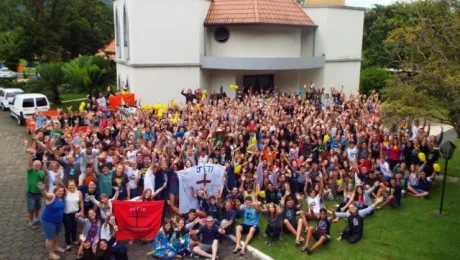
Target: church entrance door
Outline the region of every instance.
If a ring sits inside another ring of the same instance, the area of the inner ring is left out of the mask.
[[[262,90],[266,90],[273,87],[274,85],[274,75],[272,74],[264,74],[262,75],[244,75],[243,78],[243,84],[246,90],[247,89],[251,88],[254,93],[255,91],[259,92]]]

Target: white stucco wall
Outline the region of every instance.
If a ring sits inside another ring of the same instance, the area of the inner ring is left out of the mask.
[[[331,84],[336,88],[340,88],[344,84],[344,92],[348,95],[351,93],[356,94],[359,88],[360,72],[361,65],[360,62],[337,62],[333,63],[326,63],[324,70],[324,81],[327,85],[328,89]]]
[[[114,2],[114,8],[119,9],[118,13],[122,23],[122,8],[125,4],[128,9],[130,53],[130,63],[135,64],[182,64],[186,63],[191,64],[198,64],[200,55],[204,52],[203,41],[203,24],[210,2],[205,0],[177,0],[173,1],[165,0],[118,0]],[[125,55],[122,55],[122,60],[124,60]],[[120,35],[124,35],[121,31]]]
[[[304,7],[304,10],[313,20],[319,26],[317,30],[315,49],[315,56],[320,56],[325,53],[327,60],[336,59],[359,59],[361,57],[364,17],[364,12],[365,11],[347,8],[312,8]]]
[[[236,76],[237,72],[236,71],[224,70],[206,70],[207,72],[209,84],[207,88],[209,94],[212,91],[216,91],[216,92],[220,91],[220,86],[222,86],[224,91],[226,92],[228,97],[234,97],[235,95],[235,91],[228,88],[232,84],[237,84],[236,81]]]
[[[141,104],[153,104],[159,101],[163,103],[167,103],[174,99],[179,103],[185,103],[185,99],[180,93],[182,89],[191,89],[193,90],[199,88],[202,80],[201,75],[201,71],[199,67],[180,67],[134,68],[121,64],[117,64],[117,74],[121,76],[123,82],[125,78],[129,78],[130,91],[136,94],[136,99],[141,101]]]
[[[207,56],[228,57],[300,57],[301,49],[301,29],[299,28],[268,26],[229,26],[230,36],[228,40],[224,43],[217,42],[214,38],[214,28],[210,29],[210,33],[207,34],[209,44],[207,47]]]

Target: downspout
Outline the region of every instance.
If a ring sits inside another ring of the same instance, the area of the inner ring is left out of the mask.
[[[316,36],[317,26],[314,30],[313,37],[313,44],[312,53],[312,57],[315,57],[315,53],[316,41]]]

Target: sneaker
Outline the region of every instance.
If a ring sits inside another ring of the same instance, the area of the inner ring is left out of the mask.
[[[41,223],[40,219],[34,219],[33,223],[36,224],[40,225]]]
[[[35,223],[33,221],[29,221],[28,226],[31,228],[37,228],[37,226],[33,224]]]
[[[271,243],[267,241],[264,243],[268,246],[271,246]]]
[[[306,250],[305,250],[308,255],[311,255],[312,253],[312,252],[310,248],[306,248]]]

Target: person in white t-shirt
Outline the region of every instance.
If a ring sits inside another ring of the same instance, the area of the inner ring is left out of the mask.
[[[130,144],[128,148],[127,154],[127,158],[130,162],[131,161],[136,159],[136,155],[138,151],[139,150],[134,150],[135,148],[134,144]]]
[[[349,141],[348,143],[348,147],[346,149],[347,154],[350,162],[357,162],[357,158],[358,150],[356,146],[355,145],[354,141]]]
[[[129,162],[129,166],[126,166],[125,169],[125,173],[128,178],[129,182],[130,190],[130,195],[131,197],[135,197],[138,196],[138,183],[141,175],[139,170],[137,168],[137,163],[135,159]]]

